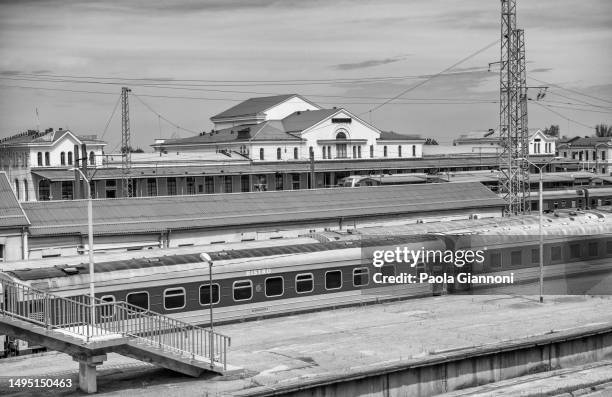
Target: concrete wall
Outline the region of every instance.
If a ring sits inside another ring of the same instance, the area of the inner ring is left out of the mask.
[[[347,397],[430,396],[534,373],[570,367],[612,358],[612,325],[608,324],[574,330],[529,338],[517,341],[505,342],[485,348],[481,347],[464,349],[447,354],[436,354],[424,359],[408,360],[404,362],[356,372],[341,376],[329,376],[324,379],[312,380],[274,388],[270,387],[249,389],[237,394],[241,396],[273,396],[320,397]]]

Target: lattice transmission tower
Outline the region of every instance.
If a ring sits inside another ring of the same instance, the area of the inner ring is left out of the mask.
[[[524,30],[516,28],[516,0],[501,0],[501,47],[500,70],[500,126],[501,152],[499,157],[500,179],[499,190],[506,201],[506,215],[515,215],[530,212],[529,201],[529,165],[526,160],[529,155],[529,136],[527,112],[527,90],[526,79]]]
[[[133,182],[131,178],[131,153],[130,132],[129,109],[128,95],[131,90],[127,87],[122,87],[121,99],[122,115],[122,141],[121,145],[122,159],[122,193],[124,197],[134,197],[133,186]]]

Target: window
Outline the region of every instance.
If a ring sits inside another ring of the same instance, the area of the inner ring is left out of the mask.
[[[412,145],[412,156],[415,157],[416,157],[416,145]]]
[[[278,190],[283,190],[284,186],[283,181],[283,176],[284,175],[276,173],[278,174],[275,174],[275,189]]]
[[[292,184],[292,189],[295,190],[299,190],[300,188],[300,175],[296,173],[292,173],[294,174],[291,174]]]
[[[327,155],[326,157],[326,147],[324,147],[326,146],[322,147],[322,158],[325,159],[326,159]]]
[[[284,291],[284,281],[283,277],[270,277],[265,280],[265,293],[266,297],[272,297],[279,296],[283,295]]]
[[[189,195],[193,195],[196,193],[195,182],[195,177],[186,177],[186,181],[187,193]]]
[[[105,194],[106,198],[115,198],[116,196],[116,180],[106,180],[105,185]]]
[[[61,184],[61,199],[64,200],[69,200],[73,199],[73,182],[71,181],[62,181]]]
[[[372,145],[370,145],[370,158],[373,158],[374,156],[374,146]]]
[[[342,130],[340,130],[336,135],[336,140],[346,140],[347,138],[347,137],[346,133]]]
[[[325,273],[325,287],[327,290],[338,289],[342,287],[342,273],[339,269],[334,271],[329,271]]]
[[[241,175],[241,192],[249,192],[250,188],[249,175]]]
[[[539,248],[533,248],[531,251],[531,261],[534,265],[535,264],[539,263]]]
[[[92,150],[89,154],[89,164],[91,165],[95,165],[95,163],[96,165],[95,154]]]
[[[357,158],[357,148],[356,146],[352,146],[352,152],[353,158]]]
[[[60,164],[62,165],[66,165],[66,157],[65,152],[61,152],[60,155]]]
[[[224,182],[225,190],[223,190],[227,193],[232,193],[233,191],[232,176],[227,176],[227,174],[224,178]]]
[[[603,151],[601,153],[601,158],[602,160],[606,160],[606,153],[607,152]]]
[[[38,166],[43,166],[43,157],[42,152],[38,152],[37,155],[37,162]]]
[[[555,246],[551,247],[551,261],[560,261],[562,258],[561,251],[561,247],[559,246]]]
[[[50,165],[50,154],[49,152],[45,152],[45,165],[48,166]]]
[[[154,178],[148,178],[147,181],[147,195],[150,196],[157,196],[157,180]]]
[[[384,146],[383,149],[383,156],[386,157],[387,157],[388,153],[387,146]]]
[[[298,157],[298,148],[296,148],[298,147],[294,148],[293,153],[294,160],[295,158],[297,161]]]
[[[596,242],[590,242],[588,245],[588,254],[590,257],[594,257],[598,256],[598,243]]]
[[[199,287],[199,300],[201,305],[210,305],[210,299],[211,291],[210,284],[206,284]],[[212,284],[212,303],[215,304],[219,303],[220,299],[219,288],[219,284]]]
[[[347,144],[336,144],[336,157],[339,158],[347,158]]]
[[[353,270],[353,286],[357,287],[358,286],[364,286],[368,284],[369,282],[369,269],[364,267],[365,268],[357,268]]]
[[[168,178],[167,181],[167,194],[170,195],[176,195],[177,193],[177,184],[176,178]]]
[[[384,276],[395,276],[395,266],[391,264],[386,264],[388,265],[383,265],[380,269],[381,274]]]
[[[234,301],[239,301],[250,300],[252,297],[252,283],[249,279],[244,281],[237,281],[233,283],[233,297]]]
[[[309,148],[309,158],[315,157],[314,156],[314,149],[311,145]]]
[[[114,314],[114,307],[113,303],[115,302],[115,297],[112,295],[105,295],[107,296],[102,296],[100,299],[105,302],[110,304],[102,306],[100,312],[100,316],[103,318],[109,318],[113,316]]]
[[[282,153],[281,148],[277,148],[277,160],[281,160],[282,158]]]
[[[606,240],[606,253],[608,254],[612,254],[612,240],[608,240],[607,242]]]
[[[264,160],[264,148],[260,148],[259,153],[259,158],[260,160]]]
[[[205,188],[205,192],[206,194],[210,194],[214,193],[214,178],[211,176],[206,176],[204,179]]]
[[[143,310],[149,310],[149,296],[148,292],[142,291],[144,292],[136,292],[127,294],[126,298],[126,302]]]
[[[24,195],[25,201],[29,201],[29,191],[27,178],[23,180],[24,188]]]
[[[72,152],[68,152],[68,165],[72,165],[73,163],[73,154]]]
[[[19,180],[17,179],[15,179],[15,189],[17,200],[20,200],[21,196],[20,195],[20,191]]]
[[[522,253],[519,249],[519,251],[512,251],[511,254],[511,266],[521,266],[522,262]]]
[[[185,288],[172,288],[164,290],[163,294],[164,304],[164,308],[167,310],[179,309],[185,307]]]
[[[402,157],[402,146],[400,145],[398,145],[398,157]]]
[[[309,273],[307,274],[300,274],[296,275],[295,282],[295,289],[297,293],[305,293],[312,292],[314,288],[313,275]]]
[[[362,157],[362,153],[361,150],[362,150],[361,146],[358,146],[357,148],[358,154],[358,158],[361,158]]]
[[[580,257],[580,244],[570,244],[570,259],[575,259]]]
[[[501,254],[500,252],[490,253],[489,259],[490,267],[493,268],[500,268],[502,265],[502,259]]]
[[[327,146],[327,158],[330,159],[332,158],[331,151],[331,146]]]

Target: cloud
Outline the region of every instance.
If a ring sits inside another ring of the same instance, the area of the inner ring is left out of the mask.
[[[388,58],[384,59],[374,60],[368,60],[360,62],[354,63],[348,63],[335,65],[333,69],[342,70],[351,70],[367,68],[388,64],[397,62],[405,60],[407,56],[402,56],[400,57]]]
[[[0,71],[0,75],[3,76],[13,76],[18,75],[24,72],[16,70],[2,70],[4,71]]]

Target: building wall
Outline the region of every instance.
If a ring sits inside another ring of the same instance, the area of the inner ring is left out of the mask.
[[[0,257],[0,262],[15,261],[23,259],[23,248],[24,238],[20,232],[16,230],[0,230],[0,245],[3,245],[2,249],[3,255],[1,259]]]
[[[309,103],[298,97],[294,97],[272,108],[265,112],[265,120],[280,120],[288,116],[297,111],[316,110],[320,109],[320,108]]]

